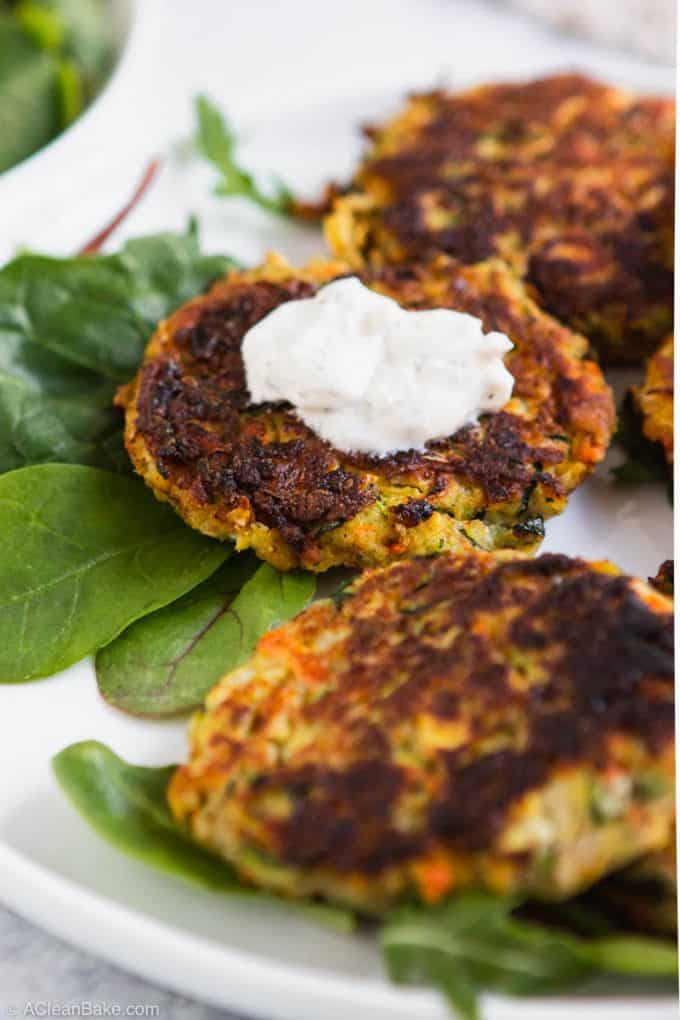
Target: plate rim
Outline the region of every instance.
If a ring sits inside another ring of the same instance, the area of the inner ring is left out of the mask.
[[[316,1020],[320,1008],[326,1020],[341,1020],[349,1009],[361,1009],[362,1020],[389,1014],[397,1020],[451,1015],[435,991],[399,987],[368,977],[340,977],[324,969],[281,963],[169,924],[117,902],[29,858],[0,839],[0,901],[26,919],[83,950],[150,981],[221,1008],[244,1010],[262,1020]],[[583,994],[563,997],[517,998],[488,995],[483,998],[487,1020],[512,1020],[520,1014],[528,1020],[544,1020],[546,1010],[550,1010],[550,1020],[572,1020],[574,1008],[597,1011],[598,1020],[639,1020],[644,1014],[659,1020],[676,1015],[677,997],[661,995],[651,997]],[[168,955],[182,965],[168,970]],[[301,1002],[313,1006],[314,1013],[301,1012]],[[217,985],[231,988],[228,998],[221,995]],[[149,956],[150,945],[161,951]],[[277,997],[272,997],[272,984],[277,987]]]
[[[434,990],[399,987],[379,978],[334,973],[325,967],[285,963],[258,952],[241,949],[149,915],[143,909],[127,906],[31,858],[0,837],[0,902],[34,924],[82,950],[152,982],[220,1008],[243,1011],[262,1020],[340,1020],[346,1020],[349,1011],[354,1009],[361,1020],[379,1020],[388,1015],[395,1020],[437,1020],[451,1016],[442,998]],[[485,1020],[573,1020],[574,1009],[581,1009],[601,1020],[669,1020],[677,1015],[677,995],[591,995],[585,992],[537,998],[488,995],[483,998]],[[249,110],[246,120],[255,127],[271,120],[270,112]],[[315,103],[315,112],[329,105],[349,105],[353,99],[348,95]],[[394,99],[393,90],[381,88],[367,97],[370,102]],[[298,105],[279,111],[278,116],[287,119],[303,112]]]

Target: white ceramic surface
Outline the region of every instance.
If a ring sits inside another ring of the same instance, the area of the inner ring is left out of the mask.
[[[184,722],[146,723],[118,713],[98,698],[91,665],[87,661],[48,681],[0,689],[0,771],[4,786],[0,803],[0,898],[33,921],[143,976],[213,1003],[271,1020],[443,1020],[449,1014],[437,996],[428,991],[398,989],[386,983],[375,946],[364,937],[339,935],[313,925],[280,908],[215,897],[158,874],[122,856],[97,839],[63,799],[50,773],[50,757],[65,745],[79,739],[97,738],[134,762],[158,764],[176,760],[184,753]],[[606,466],[575,495],[564,517],[550,522],[544,549],[613,559],[632,572],[647,576],[672,553],[671,512],[661,487],[622,491],[612,488]],[[170,159],[150,197],[125,229],[131,233],[181,224],[191,209],[200,213],[207,245],[253,260],[267,247],[280,247],[295,261],[321,249],[318,232],[266,217],[255,210],[207,197],[212,174],[205,168]],[[355,124],[385,109],[398,95],[326,104],[295,114],[254,120],[244,155],[260,169],[270,168],[310,189],[349,167],[358,147]],[[488,1000],[484,1020],[568,1020],[577,1009],[584,1020],[667,1020],[677,1016],[677,1004],[669,998],[622,998],[610,990],[604,997],[572,996],[546,1000]],[[25,223],[25,240],[37,245],[46,232],[38,222]],[[53,230],[46,244],[70,250],[70,236]]]

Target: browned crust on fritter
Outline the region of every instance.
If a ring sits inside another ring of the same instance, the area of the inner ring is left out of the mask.
[[[651,440],[662,444],[668,462],[672,465],[674,457],[674,337],[670,335],[648,361],[643,385],[634,390],[635,400],[642,416],[644,434]]]
[[[674,560],[666,560],[660,565],[656,575],[649,578],[649,584],[665,595],[672,598],[674,595]]]
[[[531,522],[562,509],[567,495],[604,455],[614,422],[613,400],[597,366],[588,359],[586,342],[540,312],[501,263],[461,268],[442,256],[428,265],[386,268],[363,275],[366,283],[412,308],[451,307],[480,316],[486,329],[506,332],[516,345],[505,361],[515,378],[514,396],[504,410],[458,432],[449,440],[429,444],[428,450],[378,458],[341,453],[319,439],[284,405],[251,406],[239,347],[246,331],[282,301],[308,298],[321,284],[348,271],[341,263],[318,263],[306,270],[293,269],[277,258],[252,273],[232,273],[206,296],[190,302],[162,324],[149,345],[139,377],[118,398],[126,407],[126,444],[134,465],[161,498],[168,498],[189,523],[212,536],[236,538],[282,568],[299,564],[318,571],[336,563],[362,567],[405,555],[418,530],[426,527],[434,512],[459,522],[484,519],[506,529],[497,544],[536,544]],[[337,527],[348,521],[358,529],[339,546]],[[262,544],[265,529],[274,546]],[[447,541],[468,542],[457,533]]]
[[[340,615],[351,621],[352,633],[342,649],[342,685],[306,709],[304,717],[348,738],[356,759],[349,771],[337,772],[321,764],[275,770],[259,781],[259,789],[283,786],[294,789],[299,808],[279,832],[281,859],[297,864],[312,863],[321,856],[340,868],[381,868],[386,861],[421,849],[432,833],[472,852],[488,845],[502,826],[509,806],[530,789],[540,786],[559,762],[581,763],[606,754],[606,736],[619,732],[636,735],[656,754],[672,737],[673,630],[670,614],[656,615],[633,592],[628,578],[591,572],[586,564],[547,554],[533,561],[498,565],[475,557],[462,563],[443,557],[400,565],[387,576],[374,572],[357,586],[357,595],[339,608]],[[442,785],[429,811],[429,831],[406,843],[389,825],[403,776],[389,761],[390,733],[404,719],[424,712],[449,721],[459,716],[463,698],[474,707],[468,741],[460,750],[442,754]],[[551,676],[535,699],[510,688],[503,653],[504,640],[516,650],[543,651]],[[470,747],[497,731],[499,718],[510,719],[521,708],[522,745],[473,758]],[[484,615],[511,614],[512,624],[492,642],[474,630]],[[379,723],[368,719],[355,723],[355,705],[374,705],[379,698]],[[338,840],[338,830],[353,815],[352,837]],[[438,650],[437,641],[456,629],[458,639]],[[424,633],[418,633],[421,614],[431,621]],[[370,607],[388,591],[388,599],[373,613]]]
[[[590,564],[558,555],[505,561],[482,553],[464,558],[449,556],[413,560],[367,573],[335,602],[317,603],[293,621],[263,638],[245,676],[231,685],[228,676],[209,697],[207,715],[196,723],[192,761],[178,770],[170,786],[170,801],[179,817],[194,817],[216,790],[238,802],[253,826],[244,821],[241,838],[285,866],[375,876],[413,859],[436,860],[442,849],[459,855],[449,884],[464,883],[465,860],[494,852],[521,799],[573,767],[605,775],[620,768],[629,775],[650,755],[661,760],[672,784],[673,706],[673,622],[670,602],[640,582],[619,574],[610,564]],[[403,825],[407,809],[419,823]],[[513,865],[525,866],[520,852]],[[279,809],[283,797],[291,811]]]
[[[527,83],[483,86],[458,94],[440,91],[413,97],[394,121],[369,131],[375,145],[358,170],[348,201],[341,197],[329,221],[328,238],[337,255],[376,262],[419,259],[441,250],[468,264],[501,254],[533,287],[540,305],[593,340],[604,355],[615,361],[640,361],[672,326],[673,276],[674,103],[671,99],[639,97],[575,74],[565,74]]]

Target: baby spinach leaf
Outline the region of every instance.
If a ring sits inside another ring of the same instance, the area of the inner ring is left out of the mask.
[[[226,257],[201,255],[194,226],[184,235],[161,234],[128,242],[117,255],[61,259],[25,254],[0,269],[0,472],[32,464],[52,461],[71,462],[116,469],[129,465],[122,446],[122,416],[111,406],[117,383],[131,378],[139,365],[145,345],[157,323],[182,302],[203,291],[233,263]]]
[[[61,670],[110,642],[133,621],[173,601],[212,574],[229,554],[229,548],[188,529],[170,508],[155,501],[141,481],[77,465],[46,464],[11,472],[0,477],[0,682],[17,682],[45,676]]]
[[[200,250],[197,223],[191,219],[187,232],[181,235],[165,233],[131,240],[124,245],[117,258],[128,279],[132,306],[135,313],[148,329],[154,329],[157,323],[184,302],[207,290],[216,279],[240,264],[235,259],[222,255],[203,255]],[[97,256],[98,259],[110,259],[116,256]],[[137,357],[133,366],[136,371],[139,358]]]
[[[227,120],[206,96],[198,96],[195,101],[197,124],[196,143],[199,151],[216,169],[221,174],[214,193],[222,198],[241,197],[254,203],[266,211],[281,215],[287,215],[292,211],[293,199],[291,191],[281,182],[276,182],[273,193],[268,195],[258,187],[253,176],[236,162],[237,139]]]
[[[189,841],[174,821],[166,804],[165,793],[175,766],[152,768],[129,765],[105,746],[95,741],[84,741],[67,747],[54,757],[53,764],[54,772],[62,788],[79,811],[101,836],[116,847],[163,871],[186,874],[192,881],[212,889],[230,892],[240,888],[240,883],[233,870]]]
[[[116,382],[126,382],[137,370],[146,342],[159,321],[186,300],[205,290],[210,283],[234,264],[226,257],[201,255],[194,227],[185,235],[162,234],[130,241],[116,254],[61,259],[29,254],[18,257],[0,270],[0,345],[11,335],[60,355],[76,365],[96,372]]]
[[[111,405],[115,387],[111,382],[27,341],[22,341],[15,335],[0,337],[0,473],[33,464],[58,461],[104,467],[114,470],[130,470],[122,440],[122,415]]]
[[[105,746],[95,741],[84,741],[67,747],[53,758],[53,768],[58,782],[77,810],[100,836],[119,850],[154,868],[215,892],[270,899],[253,887],[243,883],[229,865],[191,842],[172,817],[166,802],[166,790],[175,766],[152,768],[129,765]],[[355,925],[353,915],[345,910],[309,901],[297,906],[307,915],[340,931],[351,931]]]
[[[301,572],[281,574],[265,563],[259,566],[253,556],[233,556],[209,579],[176,602],[136,622],[96,656],[96,669],[99,687],[104,698],[117,707],[138,715],[158,717],[185,712],[200,705],[207,693],[219,678],[245,660],[251,653],[257,640],[265,631],[282,623],[303,609],[314,594],[315,582],[313,575]]]
[[[435,907],[410,906],[393,910],[382,931],[381,942],[388,971],[392,979],[400,983],[429,983],[439,988],[464,1020],[479,1020],[478,996],[486,988],[512,995],[529,995],[553,992],[580,982],[598,973],[637,977],[674,979],[677,973],[677,952],[675,946],[663,940],[638,936],[608,935],[588,938],[514,917],[517,901],[482,893],[469,893],[456,896]]]

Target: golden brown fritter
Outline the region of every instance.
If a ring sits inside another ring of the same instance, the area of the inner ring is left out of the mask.
[[[642,417],[643,432],[648,439],[662,444],[668,463],[673,464],[674,429],[673,425],[674,409],[674,337],[670,335],[648,361],[644,383],[634,389],[634,399]]]
[[[251,660],[222,679],[192,724],[190,761],[175,772],[168,792],[172,811],[194,839],[233,863],[244,878],[290,895],[321,894],[374,912],[407,896],[433,902],[458,889],[481,886],[503,893],[516,890],[544,899],[569,896],[639,856],[667,845],[674,815],[673,714],[673,626],[671,602],[643,582],[621,575],[614,566],[547,554],[534,560],[512,553],[420,558],[367,572],[334,599],[317,602],[291,622],[262,638]]]
[[[250,548],[282,570],[299,565],[318,572],[338,564],[360,567],[443,550],[516,546],[532,551],[543,536],[543,519],[564,509],[567,496],[605,455],[615,418],[611,394],[596,364],[588,358],[586,341],[538,310],[519,282],[497,261],[463,269],[444,256],[416,267],[388,267],[361,275],[366,284],[411,308],[447,307],[466,311],[482,319],[486,330],[504,331],[516,345],[505,361],[515,380],[513,396],[505,407],[425,449],[380,458],[342,453],[321,440],[294,415],[288,405],[250,405],[240,347],[245,332],[281,302],[310,297],[320,285],[348,272],[342,263],[316,262],[303,271],[274,256],[261,269],[232,273],[206,296],[193,300],[161,325],[148,346],[139,376],[118,397],[126,407],[126,445],[134,465],[160,498],[169,500],[190,525],[207,534],[235,540],[238,549]]]
[[[399,263],[445,252],[467,264],[499,255],[530,284],[540,306],[591,339],[603,356],[612,361],[640,362],[672,327],[673,295],[673,213],[675,105],[671,99],[638,97],[572,73],[526,83],[481,86],[462,93],[436,92],[413,96],[394,120],[368,131],[373,146],[359,168],[348,194],[336,200],[325,228],[332,250],[353,265]]]

